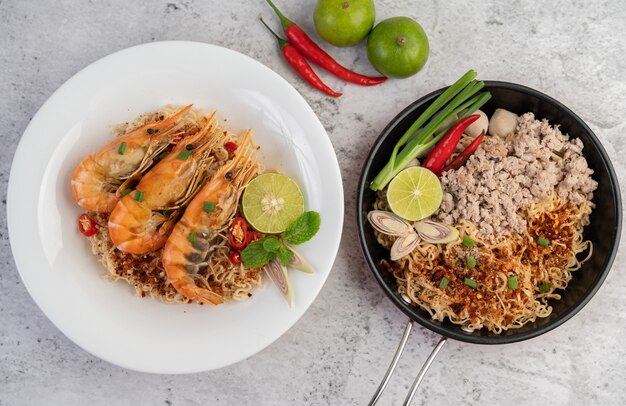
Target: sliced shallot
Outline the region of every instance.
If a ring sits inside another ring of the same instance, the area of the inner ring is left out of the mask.
[[[388,211],[375,210],[368,212],[368,219],[373,228],[384,234],[392,236],[404,236],[412,232],[411,225],[398,216]]]
[[[456,228],[437,222],[430,220],[423,220],[415,223],[413,226],[421,238],[422,239],[427,242],[437,244],[449,243],[457,239],[460,234]]]
[[[412,252],[419,242],[420,238],[417,233],[411,233],[397,239],[391,248],[390,253],[390,260],[397,260],[407,255]]]
[[[292,302],[291,288],[287,273],[287,268],[283,266],[277,258],[275,258],[262,267],[268,276],[274,283],[279,289],[287,301],[290,307]]]
[[[301,271],[307,273],[315,273],[311,265],[290,245],[287,246],[294,254],[291,260],[288,265],[290,267]]]

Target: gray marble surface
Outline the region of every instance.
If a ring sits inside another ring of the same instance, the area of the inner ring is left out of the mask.
[[[249,359],[218,371],[182,376],[151,375],[128,371],[100,360],[75,346],[47,320],[28,295],[14,265],[7,235],[5,208],[0,219],[0,405],[241,405],[245,404],[286,405],[365,405],[386,369],[407,319],[386,299],[363,262],[357,243],[354,219],[355,187],[365,155],[379,132],[398,111],[418,97],[452,81],[469,68],[476,68],[481,78],[512,81],[532,86],[564,102],[583,117],[603,142],[621,179],[626,175],[626,123],[621,117],[626,111],[626,5],[623,1],[479,2],[377,1],[377,19],[406,14],[420,21],[430,37],[432,51],[426,68],[418,75],[405,80],[394,80],[372,89],[345,84],[325,74],[321,77],[345,95],[336,102],[306,86],[282,61],[273,41],[255,19],[262,13],[275,27],[277,22],[264,1],[58,1],[0,0],[0,140],[0,177],[3,207],[13,153],[29,120],[57,87],[86,65],[110,53],[137,44],[162,40],[193,40],[221,45],[251,56],[278,72],[296,87],[313,108],[328,131],[340,161],[347,206],[342,245],[327,284],[312,307],[294,327],[270,347]],[[489,404],[626,405],[626,275],[626,248],[622,247],[611,273],[596,297],[574,319],[546,335],[518,344],[489,347],[449,342],[433,365],[415,399],[414,405]],[[423,328],[415,328],[397,372],[379,404],[398,405],[438,337]],[[315,33],[311,16],[315,1],[278,0],[285,12],[311,33]],[[372,74],[363,45],[348,49],[327,49],[348,67]]]

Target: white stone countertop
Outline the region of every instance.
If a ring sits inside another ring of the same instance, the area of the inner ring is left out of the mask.
[[[354,213],[357,180],[367,152],[382,128],[405,106],[426,93],[450,83],[471,67],[477,70],[481,79],[505,80],[530,86],[557,98],[580,115],[598,135],[612,159],[619,178],[626,179],[626,121],[620,118],[626,111],[626,3],[622,1],[479,1],[475,2],[377,1],[377,21],[396,15],[412,16],[421,23],[430,37],[431,53],[427,66],[417,76],[371,88],[348,85],[324,73],[321,78],[345,95],[336,101],[316,91],[298,78],[280,57],[275,42],[256,20],[261,13],[277,28],[278,23],[264,1],[171,0],[167,1],[84,1],[0,0],[0,169],[2,204],[6,207],[6,189],[13,153],[31,117],[58,87],[86,65],[120,49],[147,42],[165,40],[193,40],[220,45],[253,57],[285,77],[307,100],[329,133],[340,163],[345,191],[345,219],[341,248],[324,289],[302,319],[274,344],[247,360],[217,371],[181,376],[151,375],[125,370],[94,357],[68,340],[43,314],[29,296],[18,275],[9,246],[5,209],[0,219],[0,405],[365,405],[382,377],[404,329],[406,317],[387,300],[364,263],[357,241]],[[481,346],[451,341],[443,349],[419,389],[413,405],[626,405],[626,248],[623,243],[612,270],[599,292],[579,314],[557,329],[535,339],[511,345]],[[417,371],[440,337],[418,326],[410,337],[407,350],[379,405],[400,405]],[[317,39],[312,20],[314,0],[277,0],[283,11]],[[338,59],[355,70],[372,74],[363,44],[351,49],[326,48]]]

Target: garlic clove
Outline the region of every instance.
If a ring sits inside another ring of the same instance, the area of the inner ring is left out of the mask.
[[[423,220],[413,224],[413,226],[421,238],[426,242],[438,244],[448,243],[454,241],[458,238],[459,234],[457,229],[448,225],[430,220]]]
[[[486,133],[489,126],[489,120],[485,113],[481,110],[477,110],[472,114],[479,114],[480,118],[476,121],[469,125],[465,131],[466,134],[472,137],[476,137],[484,131]]]
[[[407,255],[413,251],[419,242],[420,238],[417,233],[413,232],[397,239],[391,248],[390,253],[390,260],[397,260]]]
[[[420,161],[416,158],[409,162],[405,168],[405,169],[408,168],[412,167],[421,166]]]
[[[489,121],[488,130],[490,135],[497,135],[501,137],[504,137],[514,132],[516,128],[519,117],[516,114],[504,109],[496,109],[496,110]]]
[[[412,232],[412,228],[410,224],[398,216],[390,212],[377,210],[373,210],[368,213],[368,219],[373,228],[384,234],[392,236],[404,236],[407,234]]]

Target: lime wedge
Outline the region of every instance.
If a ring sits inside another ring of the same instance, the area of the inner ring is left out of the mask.
[[[277,173],[266,173],[258,176],[250,182],[243,193],[242,202],[242,210],[246,219],[253,228],[262,233],[273,234],[284,232],[288,226],[304,212],[304,198],[302,193],[295,181],[287,176]]]
[[[427,217],[434,213],[441,205],[443,194],[441,184],[437,176],[431,171],[422,167],[410,167],[400,172],[389,184],[387,192],[387,197],[390,208],[394,213],[403,218],[410,221],[417,221]]]

